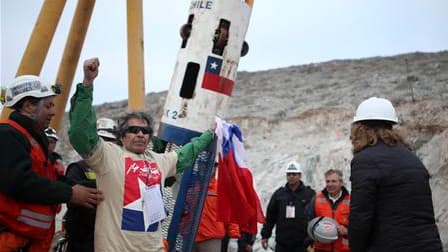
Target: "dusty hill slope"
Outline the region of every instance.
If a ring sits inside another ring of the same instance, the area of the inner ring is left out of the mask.
[[[248,160],[255,178],[256,185],[265,206],[272,192],[286,181],[281,168],[290,160],[295,159],[305,167],[304,182],[319,190],[323,188],[323,172],[329,168],[339,168],[344,170],[348,182],[351,156],[351,147],[348,138],[349,127],[357,104],[365,98],[372,96],[384,97],[392,100],[395,105],[404,129],[408,131],[416,152],[426,165],[431,175],[431,184],[434,198],[435,212],[445,249],[448,249],[448,166],[448,51],[434,53],[416,53],[387,57],[379,57],[356,60],[341,60],[256,72],[239,72],[232,103],[225,118],[241,126],[245,135]],[[147,94],[147,109],[157,121],[161,118],[166,92]],[[98,105],[97,110],[99,115],[116,118],[125,112],[127,101]],[[63,131],[64,140],[61,146],[67,161],[77,157],[66,142],[66,135]]]

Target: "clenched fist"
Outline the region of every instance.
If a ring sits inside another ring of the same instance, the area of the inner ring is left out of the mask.
[[[99,59],[97,58],[92,58],[84,61],[83,69],[84,71],[84,76],[83,85],[86,86],[92,86],[93,84],[94,79],[97,77],[98,73],[98,68],[100,64]]]

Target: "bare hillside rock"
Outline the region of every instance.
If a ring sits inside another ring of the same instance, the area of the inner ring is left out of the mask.
[[[445,250],[448,250],[448,171],[448,51],[434,53],[414,53],[388,57],[379,57],[355,60],[336,60],[317,64],[313,64],[256,72],[239,72],[231,104],[225,119],[236,123],[243,129],[248,162],[254,175],[256,186],[264,207],[275,189],[286,182],[283,168],[288,161],[297,160],[305,167],[303,181],[320,191],[324,186],[323,173],[330,168],[338,168],[344,170],[346,183],[349,188],[350,162],[352,157],[349,130],[356,106],[365,98],[376,96],[390,99],[396,107],[401,123],[401,128],[407,132],[416,153],[420,157],[430,173],[435,213]],[[158,123],[162,115],[166,92],[147,94],[147,110]],[[99,116],[106,116],[116,119],[126,111],[127,101],[102,104],[96,107]],[[64,130],[60,150],[68,163],[78,157],[70,147]]]

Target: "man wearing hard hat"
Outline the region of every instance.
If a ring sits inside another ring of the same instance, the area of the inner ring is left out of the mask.
[[[441,241],[435,221],[428,171],[416,155],[412,152],[409,144],[394,126],[399,122],[394,108],[389,100],[381,98],[372,97],[362,102],[357,108],[351,128],[351,139],[354,157],[351,162],[351,174],[352,196],[350,205],[349,226],[349,243],[353,252],[367,251],[372,252],[395,251],[442,251]]]
[[[70,185],[61,181],[64,177],[59,177],[55,168],[49,160],[48,149],[48,141],[44,131],[49,125],[52,118],[55,114],[54,101],[55,97],[60,91],[58,87],[47,84],[38,77],[31,75],[26,75],[15,78],[6,91],[4,99],[4,106],[14,110],[6,121],[0,121],[0,151],[1,155],[0,162],[0,250],[5,251],[17,251],[23,249],[27,251],[49,251],[55,227],[55,215],[59,204],[69,202],[85,205],[95,205],[102,196],[97,190],[78,185]]]
[[[269,202],[266,213],[266,222],[263,226],[261,233],[262,238],[261,242],[264,249],[268,249],[268,240],[272,234],[272,230],[276,225],[276,233],[275,240],[276,242],[275,251],[280,252],[302,252],[306,251],[304,242],[306,237],[307,217],[305,209],[315,194],[314,190],[307,186],[305,186],[301,180],[302,171],[300,165],[296,162],[290,162],[286,167],[285,171],[287,179],[287,184],[277,189],[272,196]]]

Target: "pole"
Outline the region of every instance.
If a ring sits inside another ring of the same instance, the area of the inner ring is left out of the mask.
[[[65,108],[71,88],[77,65],[83,45],[95,3],[95,0],[79,0],[75,11],[69,33],[63,55],[61,61],[56,79],[56,83],[62,84],[62,93],[56,97],[55,102],[56,114],[51,123],[52,127],[58,130],[61,122],[65,113]]]
[[[128,109],[132,111],[141,110],[145,109],[145,91],[144,68],[144,50],[143,27],[143,5],[142,0],[127,0],[127,36],[128,58]]]

